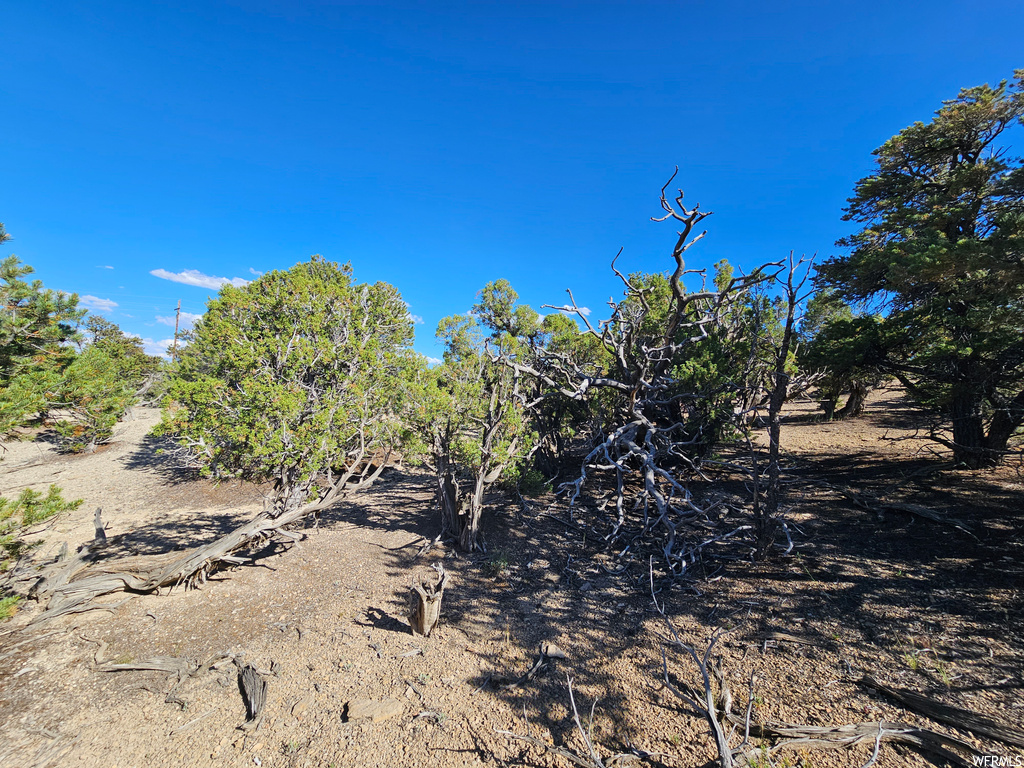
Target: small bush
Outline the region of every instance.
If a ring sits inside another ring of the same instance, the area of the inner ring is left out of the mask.
[[[11,595],[11,596],[0,598],[0,621],[6,620],[12,617],[17,610],[17,605],[20,601],[22,597],[15,595]]]
[[[62,512],[77,509],[82,503],[82,499],[71,501],[64,499],[60,487],[51,484],[46,494],[27,488],[13,501],[0,497],[0,572],[5,571],[11,559],[17,557],[28,545],[19,538],[24,529]]]
[[[534,468],[530,468],[523,471],[518,479],[518,487],[521,494],[525,496],[532,497],[543,495],[551,490],[551,483],[540,471]]]

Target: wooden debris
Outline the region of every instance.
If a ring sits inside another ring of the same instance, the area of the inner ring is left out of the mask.
[[[961,750],[973,756],[982,755],[973,746],[961,740],[937,732],[903,723],[881,721],[856,723],[832,727],[824,727],[775,723],[759,725],[750,724],[750,734],[759,738],[779,738],[784,740],[771,748],[771,752],[783,749],[846,749],[862,743],[877,744],[888,742],[904,744],[940,757],[953,765],[966,768],[973,764],[953,750]],[[737,718],[730,718],[736,724],[742,722]],[[756,757],[759,751],[751,751],[751,755]]]
[[[171,731],[169,735],[174,736],[188,731],[192,729],[202,721],[217,711],[216,709],[211,709],[198,716],[181,726]]]
[[[94,515],[94,519],[95,537],[92,545],[95,550],[107,546],[108,542],[107,537],[101,515],[102,508],[96,508]]]
[[[34,583],[27,591],[27,595],[48,602],[45,610],[33,619],[30,626],[50,621],[64,615],[90,610],[98,597],[117,592],[151,593],[163,587],[197,587],[205,583],[210,574],[225,565],[239,565],[247,560],[232,553],[262,546],[277,536],[293,544],[295,536],[285,529],[338,501],[341,497],[335,491],[319,501],[275,517],[270,511],[261,512],[252,520],[209,544],[181,552],[173,552],[157,555],[102,559],[96,540],[81,549],[76,557],[69,559],[58,559],[40,572]]]
[[[114,663],[106,664],[97,668],[100,672],[135,671],[157,671],[175,675],[182,679],[193,675],[199,671],[200,666],[183,657],[158,656],[130,663]]]
[[[866,674],[858,683],[865,687],[874,689],[888,696],[902,704],[912,711],[935,720],[978,735],[988,737],[1013,746],[1024,747],[1024,731],[967,709],[949,705],[910,690],[893,688],[881,683]]]
[[[259,718],[266,703],[266,696],[268,685],[267,681],[260,675],[254,666],[246,665],[240,669],[238,677],[239,685],[247,711],[247,718],[245,723],[240,727],[244,730],[252,729],[258,725]]]
[[[885,511],[898,511],[942,524],[949,525],[973,537],[977,538],[964,522],[952,517],[945,513],[917,504],[906,502],[892,501],[867,493],[857,492],[828,483],[819,484],[840,494],[857,506],[874,513],[880,518]]]
[[[443,594],[449,579],[449,575],[440,563],[435,563],[433,567],[438,573],[438,580],[436,584],[421,582],[414,585],[410,598],[409,621],[413,634],[428,637],[439,620]]]

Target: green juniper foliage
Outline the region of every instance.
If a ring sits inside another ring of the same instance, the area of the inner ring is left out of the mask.
[[[76,327],[85,313],[77,308],[77,294],[70,295],[44,288],[39,280],[29,282],[23,279],[34,272],[32,268],[21,263],[15,255],[0,259],[0,436],[4,436],[37,414],[46,411],[63,372],[75,355],[71,342],[77,338]],[[0,244],[10,238],[0,223]]]
[[[819,283],[850,301],[872,301],[885,307],[875,330],[883,369],[900,379],[913,396],[939,414],[951,428],[951,438],[934,435],[952,448],[956,459],[971,468],[999,461],[1015,431],[1024,423],[1024,162],[1010,154],[1009,135],[1024,123],[1024,70],[1019,70],[1013,83],[968,88],[942,106],[930,122],[910,125],[875,151],[876,170],[857,184],[844,218],[863,227],[839,243],[851,249],[848,255],[834,257],[819,267]]]
[[[19,537],[23,530],[62,512],[76,509],[82,504],[82,500],[69,501],[65,500],[59,487],[51,484],[45,496],[40,492],[25,488],[14,501],[0,497],[0,559],[0,570],[6,570],[10,559],[17,556],[26,545]]]
[[[135,388],[127,371],[123,370],[120,360],[112,357],[98,345],[90,345],[66,369],[60,381],[56,395],[57,403],[68,416],[55,424],[61,447],[70,452],[90,451],[110,439],[117,422],[135,402]]]
[[[487,340],[474,317],[457,315],[443,319],[438,325],[437,336],[445,345],[444,362],[432,369],[421,369],[416,376],[415,393],[409,417],[431,455],[436,473],[436,494],[444,532],[452,537],[465,552],[479,549],[479,530],[486,488],[503,477],[507,479],[518,475],[521,462],[534,438],[529,431],[521,401],[516,397],[518,383],[511,370],[492,359],[492,354],[518,346],[515,337],[495,331]],[[474,315],[488,319],[494,313],[518,316],[524,326],[537,324],[537,314],[527,307],[513,308],[517,296],[504,280],[486,286],[481,304],[474,308]]]
[[[258,482],[273,481],[272,511],[276,514],[297,508],[311,496],[339,490],[361,462],[399,442],[404,432],[397,418],[402,406],[397,397],[400,379],[409,359],[413,323],[397,290],[388,284],[354,284],[350,265],[340,266],[316,256],[287,270],[270,272],[244,287],[225,286],[194,331],[169,386],[169,404],[158,432],[175,436],[208,475],[220,478],[239,477]]]

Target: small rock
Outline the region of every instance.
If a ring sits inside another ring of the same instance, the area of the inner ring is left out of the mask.
[[[348,702],[345,707],[345,720],[350,721],[369,719],[375,723],[401,715],[404,709],[403,703],[395,699],[388,699],[381,700],[355,699]]]
[[[587,592],[593,589],[593,585],[587,581],[585,581],[580,585],[579,590],[582,592]]]
[[[544,574],[543,579],[550,582],[557,583],[561,580],[559,574],[549,572]]]
[[[291,714],[296,717],[301,719],[307,710],[309,705],[309,698],[303,698],[292,707]]]
[[[561,659],[568,659],[568,657],[564,651],[557,645],[551,642],[544,642],[541,646],[541,653],[548,658]]]

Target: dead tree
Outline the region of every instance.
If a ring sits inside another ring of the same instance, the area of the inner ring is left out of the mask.
[[[710,394],[738,395],[739,385],[725,380],[697,388],[680,378],[674,367],[721,330],[727,310],[754,285],[772,279],[782,263],[765,265],[748,275],[733,276],[711,290],[705,271],[686,269],[684,254],[707,234],[694,229],[711,213],[684,206],[682,191],[672,200],[665,194],[675,175],[661,189],[660,203],[665,214],[653,221],[671,221],[681,227],[671,255],[674,268],[669,276],[627,277],[616,267],[617,255],[610,266],[626,290],[623,301],[610,300],[611,317],[594,328],[569,291],[567,306],[543,305],[576,316],[608,362],[589,364],[530,340],[530,355],[495,355],[519,376],[532,378],[544,384],[544,393],[526,405],[533,408],[545,398],[560,396],[572,401],[587,401],[602,392],[614,412],[600,428],[575,480],[563,485],[573,515],[584,487],[596,473],[608,473],[615,482],[613,511],[601,530],[608,544],[627,552],[637,541],[657,534],[665,565],[671,573],[680,574],[692,563],[700,547],[682,535],[679,527],[703,514],[684,484],[688,474],[694,471],[701,452],[714,442],[713,425],[702,420],[701,404]],[[690,292],[684,284],[686,278],[700,282],[700,289]]]
[[[358,486],[336,485],[318,501],[279,515],[266,509],[250,521],[210,543],[182,552],[171,552],[160,555],[104,558],[106,542],[98,538],[83,547],[74,558],[59,558],[39,571],[25,594],[46,604],[46,609],[32,620],[32,625],[48,622],[65,615],[120,605],[97,603],[98,598],[121,592],[140,594],[158,592],[160,588],[197,587],[205,583],[211,572],[249,562],[245,554],[256,550],[275,540],[288,545],[300,540],[303,535],[290,529],[307,517],[318,513],[355,491],[367,489],[380,475],[383,465],[366,475]]]
[[[756,558],[761,559],[767,556],[775,540],[778,524],[777,519],[781,502],[781,412],[790,391],[790,354],[793,348],[798,308],[807,297],[801,293],[810,273],[810,261],[803,259],[795,261],[792,251],[788,260],[783,295],[786,311],[782,337],[774,351],[773,385],[768,402],[768,424],[769,452],[767,469],[767,485],[764,504],[755,501]]]

